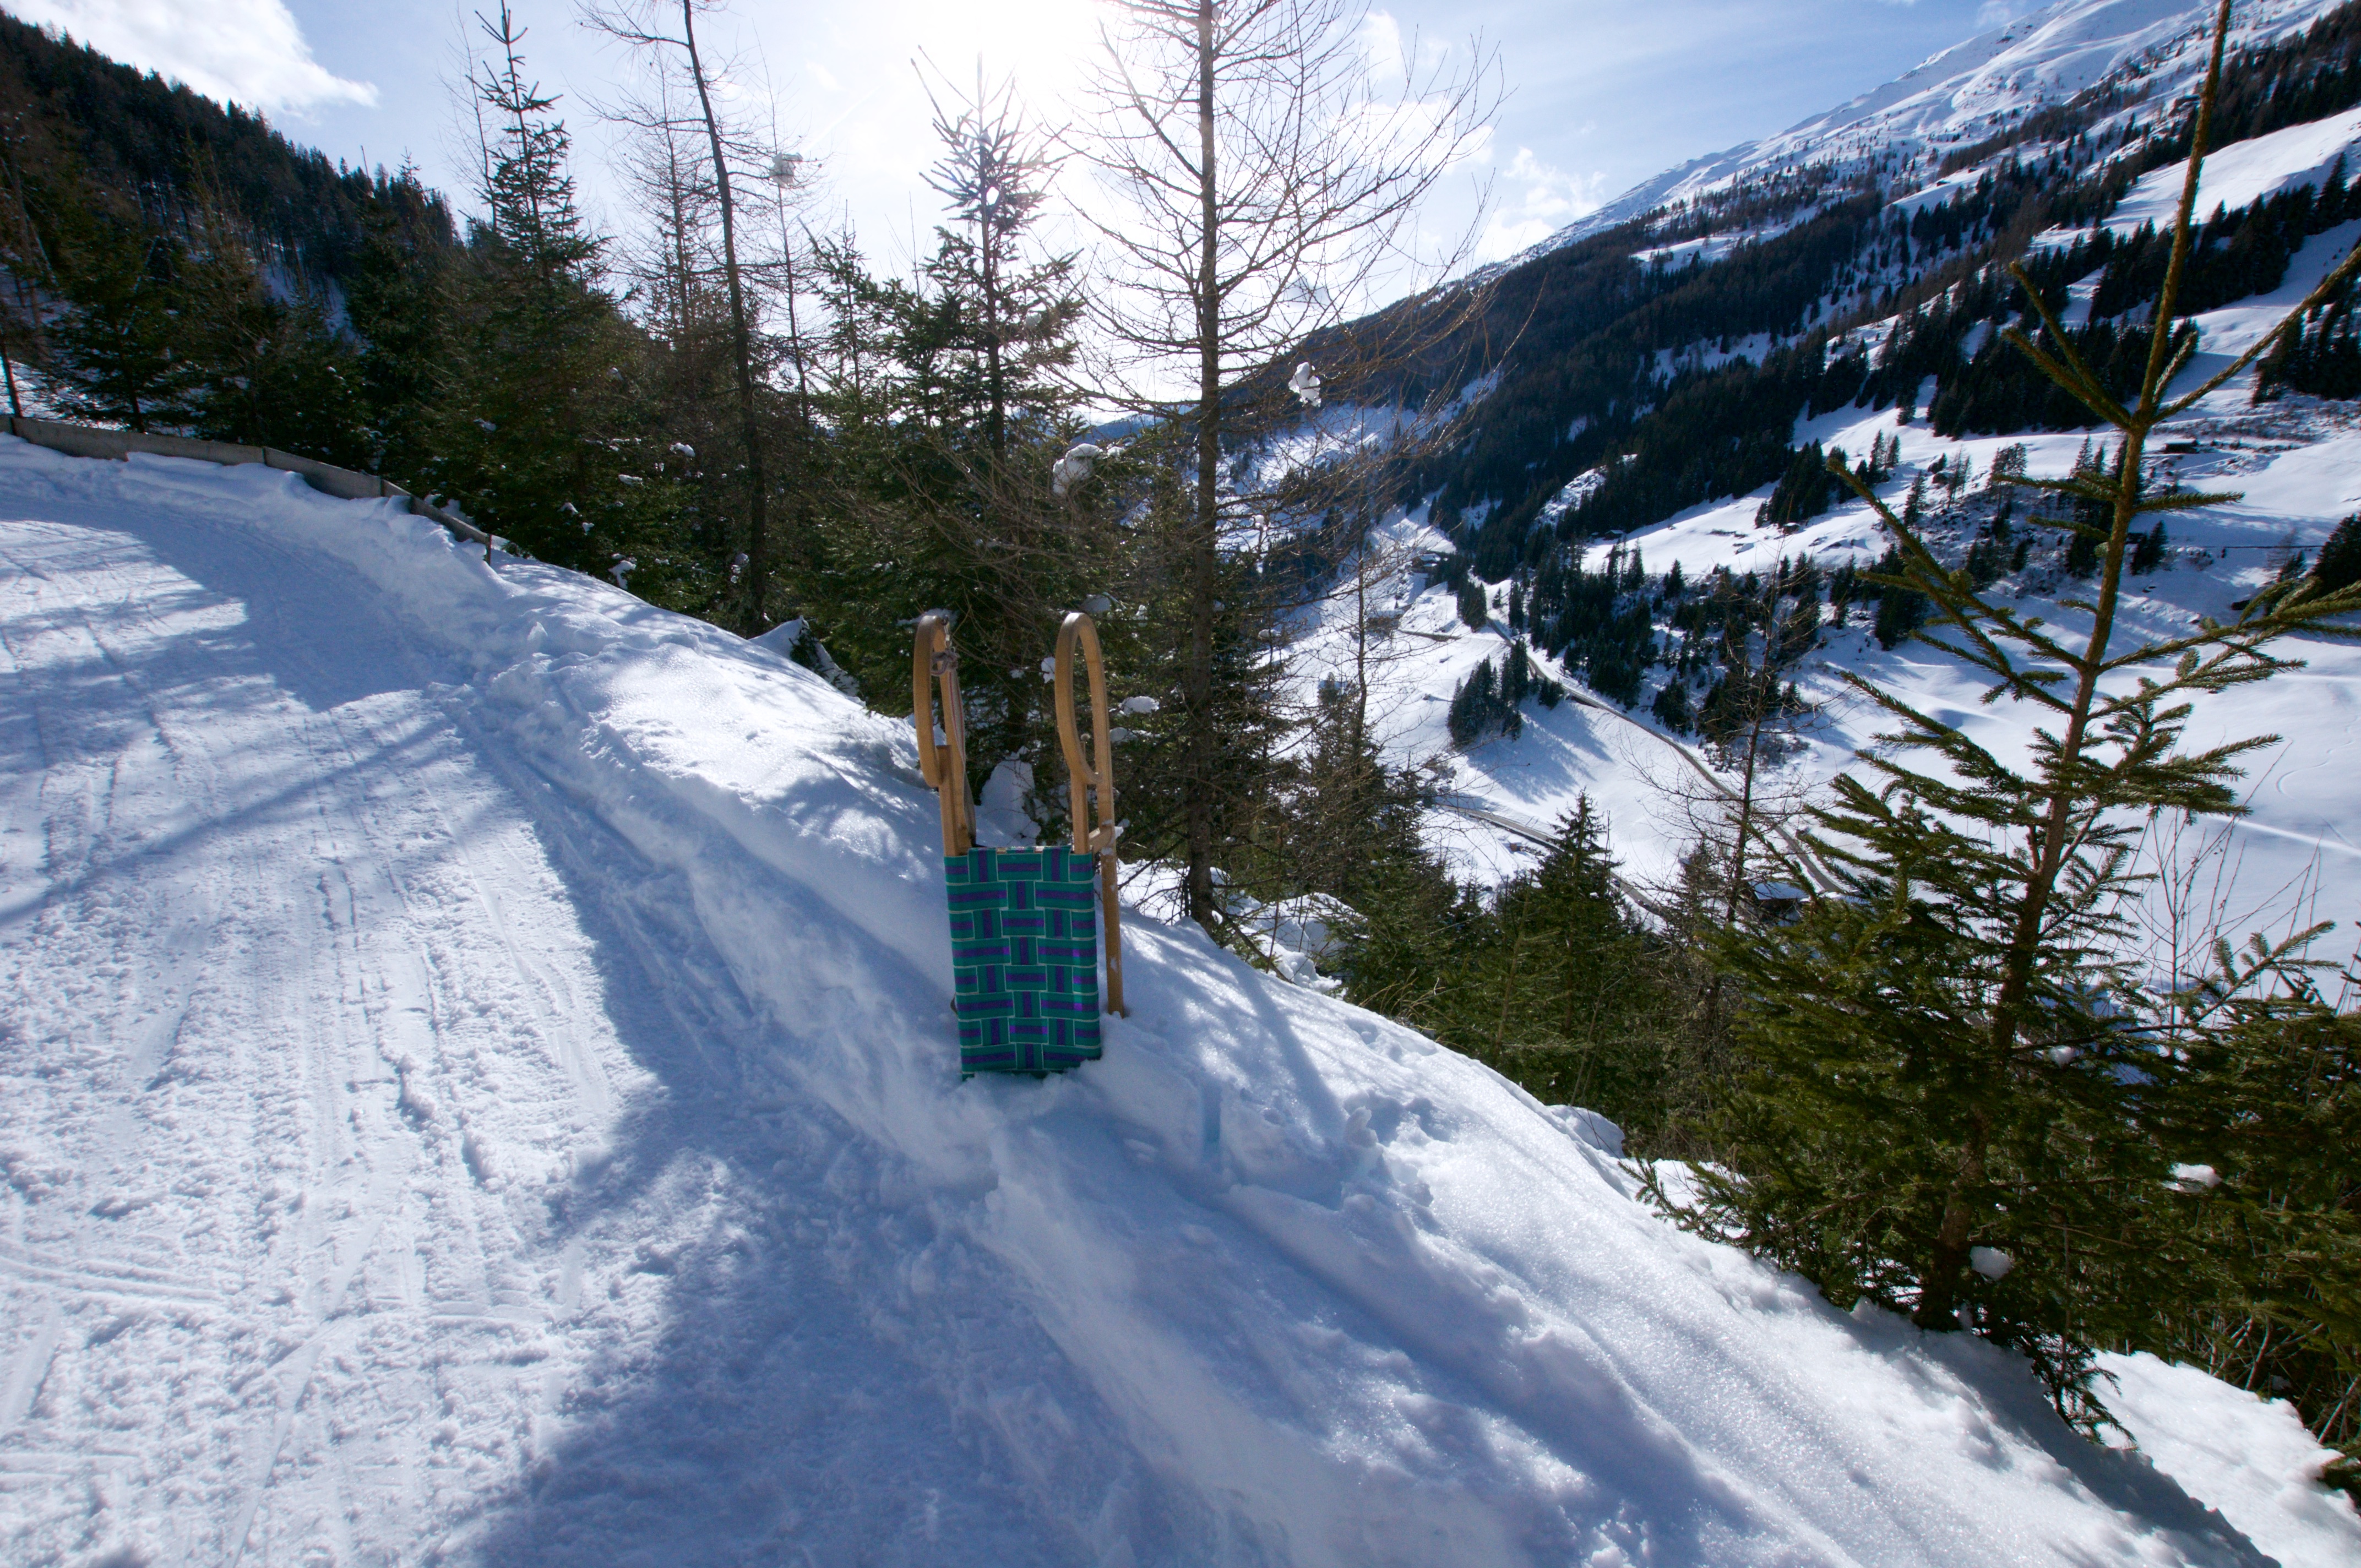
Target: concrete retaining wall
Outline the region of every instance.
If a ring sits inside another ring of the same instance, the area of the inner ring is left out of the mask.
[[[300,475],[315,489],[340,499],[401,499],[412,513],[433,520],[461,538],[490,547],[495,542],[482,531],[445,509],[434,506],[384,479],[266,447],[104,429],[67,422],[10,416],[5,420],[8,432],[37,445],[79,456],[122,460],[133,453],[196,459],[223,465],[258,464]]]

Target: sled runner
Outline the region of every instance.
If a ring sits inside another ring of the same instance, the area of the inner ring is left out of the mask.
[[[1105,959],[1108,1011],[1127,1015],[1124,1002],[1110,716],[1103,659],[1093,620],[1086,612],[1069,612],[1061,624],[1054,655],[1055,709],[1061,746],[1069,768],[1072,850],[1076,855],[1095,855],[1101,882],[1101,905],[1105,924]],[[1074,656],[1079,647],[1087,674],[1092,715],[1093,760],[1086,761],[1077,725],[1072,680]],[[1094,806],[1096,828],[1089,827]]]
[[[988,1071],[1036,1074],[1065,1070],[1102,1054],[1093,855],[1060,847],[1000,849],[976,845],[965,770],[963,714],[947,617],[936,611],[919,619],[914,651],[914,710],[922,772],[940,797],[961,1076]]]

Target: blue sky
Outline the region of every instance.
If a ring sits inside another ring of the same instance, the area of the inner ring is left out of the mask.
[[[2032,6],[1983,0],[1387,0],[1380,12],[1428,46],[1465,49],[1473,32],[1496,48],[1510,93],[1480,170],[1491,176],[1494,205],[1485,227],[1485,256],[1507,254],[1668,166],[1776,130],[1890,79],[1938,49]],[[703,26],[737,62],[730,82],[740,110],[820,159],[819,214],[853,224],[873,254],[895,261],[935,220],[917,172],[931,157],[926,104],[910,61],[918,50],[965,76],[980,56],[994,73],[1014,71],[1035,102],[1053,115],[1095,30],[1095,0],[744,0]],[[111,53],[265,110],[287,135],[345,159],[392,165],[411,158],[432,182],[462,193],[471,142],[454,93],[471,12],[497,1],[353,4],[350,0],[0,0],[19,16],[58,23]],[[574,0],[515,0],[537,72],[562,93],[583,153],[582,182],[595,214],[610,228],[631,220],[599,166],[606,136],[590,105],[613,92],[620,62],[578,25]],[[1437,216],[1446,226],[1466,216],[1467,193],[1455,190]]]

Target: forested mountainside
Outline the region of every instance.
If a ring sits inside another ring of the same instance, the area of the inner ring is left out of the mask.
[[[1857,826],[1810,814],[1831,792],[1892,783],[1895,730],[1958,742],[1961,775],[1990,782],[2055,744],[2056,717],[1944,647],[1960,615],[2082,630],[2109,601],[2116,654],[2162,681],[2176,666],[2122,652],[2132,626],[2156,648],[2290,596],[2347,594],[2361,576],[2350,287],[2323,297],[2299,338],[2239,368],[2343,261],[2361,230],[2355,6],[2239,4],[2166,352],[2191,349],[2171,394],[2230,378],[2147,430],[2136,466],[2121,421],[2059,391],[2003,334],[2071,344],[2118,402],[2150,356],[2164,244],[2186,181],[2192,93],[2210,59],[2213,6],[2078,0],[1952,51],[1858,105],[1651,186],[1664,200],[1576,230],[1486,279],[1482,323],[1363,403],[1466,411],[1407,473],[1342,592],[1305,611],[1288,647],[1303,692],[1358,703],[1454,870],[1490,893],[1452,907],[1368,863],[1316,888],[1361,912],[1370,936],[1337,967],[1348,992],[1501,1069],[1541,1097],[1604,1109],[1646,1150],[1719,1159],[1741,1137],[1732,1083],[1758,1082],[1798,1109],[1747,1181],[1799,1179],[1784,1258],[1840,1300],[1893,1252],[1830,1219],[1861,1194],[1872,1209],[1894,1190],[1882,1176],[1812,1189],[1853,1115],[1866,1147],[1890,1148],[1918,1111],[1866,1113],[1865,1060],[1905,1095],[1947,1079],[1927,1065],[1938,1001],[1896,1025],[1892,1057],[1817,1055],[1867,991],[1795,1025],[1801,1054],[1751,1080],[1730,1064],[1763,1061],[1760,1018],[1787,1011],[1848,905],[1832,887],[1949,918],[1927,860],[1866,888],[1760,827],[1779,820],[1852,847]],[[2301,677],[2178,711],[2169,722],[2268,754],[2235,789],[2237,822],[2143,843],[2158,904],[2126,896],[2120,960],[2162,996],[2213,962],[2168,929],[2189,865],[2221,865],[2207,915],[2231,940],[2345,917],[2339,878],[2357,841],[2334,757],[2354,732],[2356,660],[2329,632],[2291,643]],[[2351,1351],[2337,1331],[2181,1311],[2188,1280],[2230,1255],[2204,1244],[2175,1282],[2052,1296],[2176,1335],[2169,1353],[2286,1394],[2338,1444],[2361,1452]],[[1734,966],[1790,938],[1811,959],[1775,980],[1756,970],[1745,1002],[1676,968],[1688,931],[1724,930]],[[1960,965],[1914,959],[1877,974],[1883,999]],[[2058,1124],[2039,1072],[2021,1077],[2036,1144]],[[2289,1281],[2282,1303],[2337,1292],[2327,1263]],[[1430,296],[1359,328],[1399,337]],[[2343,1113],[2321,1087],[2298,1096],[2322,1126]],[[2005,1070],[1946,1105],[1996,1104]]]
[[[451,203],[408,170],[349,170],[291,142],[256,115],[118,63],[69,39],[0,16],[0,261],[9,286],[0,303],[0,344],[12,411],[280,448],[391,478],[417,494],[441,496],[539,557],[597,572],[628,561],[644,597],[706,610],[728,586],[729,520],[743,509],[684,474],[675,446],[692,453],[708,439],[712,325],[707,301],[635,317],[608,260],[611,240],[590,230],[575,208],[565,121],[525,82],[511,34],[502,77],[483,67],[477,86],[493,126],[485,151],[487,215],[459,228]]]
[[[1462,444],[1422,463],[1403,487],[1459,536],[1478,575],[1496,582],[1567,542],[1625,532],[1719,496],[1741,494],[1781,477],[1797,450],[1796,419],[1849,405],[1919,407],[1945,433],[2078,428],[2087,416],[2001,342],[1999,328],[2039,324],[2008,267],[2023,263],[2052,309],[2067,313],[2084,354],[2107,363],[2160,277],[2163,250],[2153,218],[2123,233],[2106,221],[2141,180],[2187,158],[2194,31],[2152,42],[2090,83],[2053,103],[2036,86],[1977,104],[1968,130],[1857,123],[1841,142],[1806,142],[1614,227],[1570,238],[1484,280],[1492,294],[1480,320],[1430,362],[1429,381],[1493,377]],[[2248,26],[2215,117],[2211,151],[2334,116],[2361,104],[2361,6],[2348,5],[2289,24],[2284,5]],[[2302,240],[2361,215],[2345,172],[2331,169],[2323,181],[2224,203],[2209,217],[2186,299],[2191,313],[2275,286]],[[2345,296],[2269,379],[2298,390],[2348,395],[2356,382]],[[1439,389],[1410,380],[1387,391],[1414,401]],[[2043,38],[2027,26],[2015,46],[2037,52]]]
[[[348,169],[287,139],[257,113],[211,99],[13,16],[0,13],[0,113],[11,181],[77,174],[100,200],[162,225],[193,226],[208,205],[224,209],[269,247],[274,261],[316,285],[346,280],[359,264],[372,209],[392,203],[419,237],[448,247],[456,237],[449,204],[406,175]]]

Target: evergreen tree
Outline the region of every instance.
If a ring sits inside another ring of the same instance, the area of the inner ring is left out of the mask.
[[[2097,567],[2110,516],[2106,504],[2084,492],[2070,496],[2071,521],[2066,525],[2067,542],[2064,566],[2070,577],[2089,577]],[[2092,488],[2103,487],[2108,466],[2104,450],[2094,453],[2089,442],[2084,442],[2072,471],[2074,477]]]
[[[1925,623],[1930,600],[1905,572],[1899,546],[1890,547],[1872,572],[1863,575],[1862,579],[1878,592],[1878,606],[1872,622],[1872,632],[1882,647],[1890,649],[1916,633]]]
[[[1457,609],[1463,623],[1472,630],[1481,630],[1488,624],[1490,617],[1488,587],[1481,579],[1471,576],[1461,579],[1457,588]]]
[[[28,202],[41,243],[35,254],[9,258],[21,288],[48,294],[56,303],[42,333],[42,367],[51,379],[57,409],[71,419],[126,426],[135,431],[175,427],[185,419],[193,369],[175,291],[178,249],[168,236],[111,208],[70,168],[48,179],[32,181]]]
[[[2356,339],[2349,293],[2316,314],[2299,330],[2285,334],[2257,372],[2256,401],[2271,400],[2283,389],[2323,398],[2349,399],[2361,394],[2361,339]]]
[[[1405,937],[1422,923],[1440,918],[1455,896],[1447,876],[1424,846],[1423,818],[1434,793],[1411,772],[1389,767],[1367,725],[1356,694],[1340,682],[1323,682],[1305,736],[1309,746],[1286,784],[1288,832],[1281,856],[1288,880],[1296,889],[1333,896],[1355,911],[1360,924],[1344,934],[1350,943],[1367,943],[1378,929]]]
[[[2318,591],[2334,594],[2361,582],[2361,514],[2341,521],[2323,546],[2311,574]]]
[[[1654,1126],[1662,1118],[1654,1103],[1656,1047],[1649,1033],[1653,998],[1644,977],[1648,945],[1643,929],[1617,890],[1614,861],[1607,850],[1604,818],[1585,795],[1559,823],[1555,838],[1534,872],[1503,885],[1491,919],[1498,938],[1469,977],[1474,1001],[1497,995],[1499,1011],[1488,1020],[1478,1011],[1459,1025],[1466,1044],[1545,1102],[1582,1105],[1632,1126]],[[1468,1037],[1490,1023],[1488,1041]]]
[[[435,411],[447,389],[443,371],[449,351],[445,336],[449,308],[448,248],[433,226],[428,198],[407,166],[395,179],[379,179],[363,214],[364,235],[353,271],[345,283],[347,318],[358,341],[358,386],[373,451],[363,467],[412,488],[421,483],[434,455],[432,438]]]
[[[2169,1247],[2159,1245],[2153,1198],[2172,1177],[2168,1131],[2190,1106],[2188,1056],[2160,1049],[2138,1020],[2154,1014],[2125,929],[2137,884],[2128,856],[2144,814],[2233,812],[2238,759],[2268,738],[2186,751],[2180,743],[2191,693],[2233,690],[2287,666],[2268,644],[2293,631],[2349,633],[2361,592],[2324,595],[2306,584],[2258,596],[2240,617],[2126,647],[2117,636],[2124,574],[2135,521],[2220,499],[2184,492],[2142,495],[2140,460],[2150,432],[2254,362],[2270,337],[2182,397],[2164,395],[2195,347],[2176,327],[2177,259],[2160,290],[2136,398],[2119,403],[2030,285],[2047,332],[2015,346],[2123,436],[2105,473],[2019,481],[2105,510],[2087,632],[2065,636],[1990,600],[1871,495],[1900,553],[1901,576],[1937,607],[1935,642],[1992,679],[1991,698],[2035,704],[2049,720],[2028,761],[1994,755],[1955,727],[1856,678],[1855,687],[1893,718],[1892,751],[1863,757],[1868,777],[1841,776],[1812,839],[1847,895],[1810,901],[1796,921],[1724,940],[1719,954],[1751,1004],[1738,1025],[1748,1076],[1717,1124],[1728,1165],[1701,1174],[1702,1201],[1686,1216],[1807,1275],[1840,1307],[1866,1297],[1936,1330],[1968,1327],[2029,1354],[2064,1410],[2095,1420],[2089,1360],[2096,1346],[2128,1341],[2180,1287]],[[2202,150],[2219,87],[2229,8],[2223,5],[2193,137]],[[2186,257],[2201,159],[2191,158],[2172,243]],[[1913,751],[1934,752],[1937,768],[1912,767]],[[2125,684],[2125,670],[2170,672]],[[2341,285],[2356,257],[2322,286]]]
[[[222,205],[208,202],[182,254],[174,290],[178,311],[187,326],[185,423],[199,437],[276,447],[337,464],[365,468],[370,465],[356,360],[348,342],[331,328],[324,304],[307,293],[281,301],[265,285],[249,240],[238,231]]]
[[[1822,620],[1820,605],[1817,591],[1797,593],[1787,614],[1781,622],[1777,638],[1776,659],[1781,665],[1791,665],[1803,658],[1817,646]]]
[[[969,761],[979,783],[1003,760],[1026,761],[1047,785],[1052,720],[1038,663],[1064,611],[1094,604],[1104,652],[1160,709],[1132,723],[1126,771],[1157,773],[1171,756],[1162,653],[1146,636],[1148,609],[1169,592],[1149,558],[1152,543],[1115,521],[1152,486],[1154,435],[1101,459],[1089,478],[1060,494],[1051,486],[1059,456],[1081,433],[1062,370],[1073,353],[1076,309],[1067,258],[1034,257],[1023,217],[1038,204],[1013,165],[1011,122],[962,119],[943,126],[960,166],[1010,180],[1012,212],[987,214],[994,262],[984,268],[978,235],[943,228],[935,257],[915,281],[876,278],[850,241],[822,241],[814,262],[830,327],[814,359],[813,405],[826,437],[816,459],[827,468],[809,602],[872,701],[891,712],[908,704],[906,637],[896,626],[930,607],[951,609],[966,664],[962,688],[970,711]],[[1136,848],[1158,839],[1159,790],[1146,778],[1126,785]]]
[[[1564,818],[1536,868],[1504,883],[1491,901],[1432,880],[1371,905],[1346,968],[1352,999],[1411,1022],[1446,1044],[1484,1060],[1547,1102],[1582,1104],[1619,1123],[1634,1150],[1695,1151],[1693,1126],[1713,1097],[1718,1064],[1703,1036],[1688,1026],[1675,992],[1693,981],[1678,944],[1652,933],[1634,913],[1608,848],[1606,819],[1585,796]]]
[[[2299,956],[2323,927],[2271,944],[2254,937],[2242,955],[2217,942],[2213,970],[2174,996],[2175,1016],[2164,1037],[2187,1059],[2164,1136],[2172,1179],[2150,1199],[2158,1211],[2150,1228],[2188,1273],[2183,1288],[2127,1343],[2201,1366],[2229,1382],[2290,1398],[2320,1441],[2344,1452],[2325,1478],[2361,1496],[2361,1168],[2352,1153],[2361,1140],[2361,1014],[2334,1006],[2321,990],[2323,966]],[[2356,975],[2341,976],[2349,1000]]]
[[[1456,687],[1446,712],[1447,729],[1455,745],[1466,749],[1497,734],[1514,739],[1521,732],[1521,714],[1514,704],[1503,700],[1498,671],[1489,659],[1478,664]]]
[[[1694,721],[1691,699],[1687,682],[1677,675],[1664,685],[1652,704],[1651,710],[1666,729],[1676,735],[1688,734]]]
[[[604,240],[590,232],[577,207],[568,163],[570,138],[549,97],[523,75],[522,34],[506,6],[484,27],[499,55],[475,89],[498,134],[487,149],[484,199],[489,219],[472,233],[456,296],[458,369],[435,422],[427,479],[536,556],[601,575],[635,570],[639,592],[663,602],[695,602],[707,597],[676,529],[683,499],[678,472],[666,472],[667,446],[635,416],[637,345],[601,284]]]
[[[1046,133],[1027,123],[1008,84],[994,90],[979,78],[972,97],[935,116],[943,154],[928,175],[953,221],[937,230],[938,248],[924,270],[933,296],[906,317],[918,337],[906,341],[902,360],[928,411],[916,433],[927,449],[911,459],[935,477],[910,493],[934,513],[925,522],[960,555],[961,598],[962,646],[981,652],[983,714],[989,723],[970,752],[984,767],[1005,756],[1040,761],[1055,753],[1045,689],[1030,668],[1061,613],[1115,585],[1119,541],[1084,500],[1064,505],[1050,487],[1058,457],[1080,433],[1071,372],[1082,305],[1073,256],[1043,251],[1036,229],[1055,167]]]
[[[1829,475],[1829,458],[1816,440],[1796,450],[1795,456],[1769,499],[1758,510],[1757,524],[1770,524],[1788,531],[1827,511],[1834,499],[1836,487]],[[1839,452],[1837,462],[1844,461]]]

